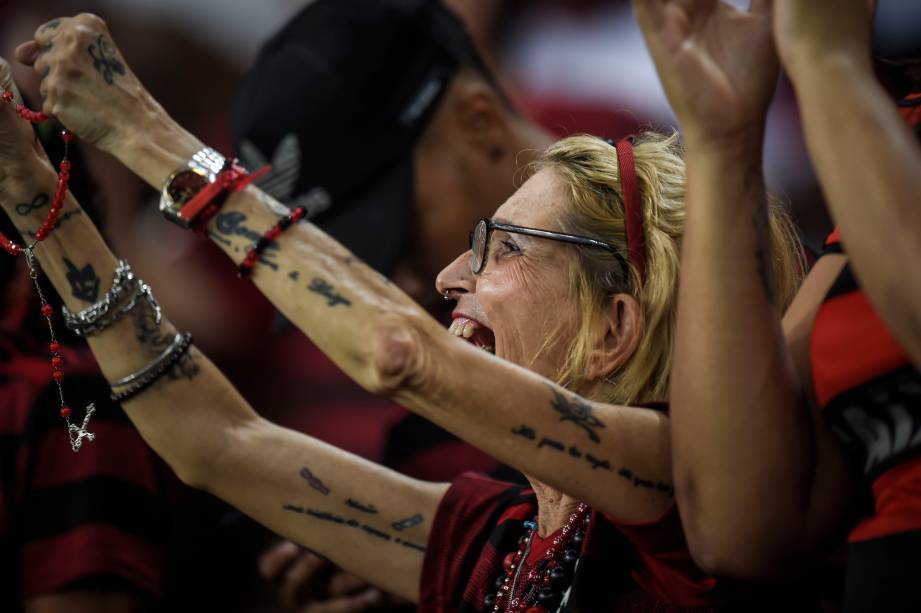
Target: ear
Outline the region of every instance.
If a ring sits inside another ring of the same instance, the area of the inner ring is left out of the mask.
[[[482,80],[472,78],[463,80],[459,85],[454,107],[456,124],[458,134],[468,148],[480,157],[490,161],[498,161],[507,155],[511,135],[510,116],[505,104],[495,90]]]
[[[643,335],[644,325],[641,306],[636,298],[630,294],[622,293],[614,296],[600,319],[596,334],[596,338],[587,375],[589,381],[601,379],[615,372],[623,366],[635,352]]]

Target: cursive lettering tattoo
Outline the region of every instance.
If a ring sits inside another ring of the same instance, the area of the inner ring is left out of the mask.
[[[100,73],[107,84],[112,85],[116,74],[124,76],[126,73],[126,69],[123,63],[117,57],[114,46],[103,34],[100,34],[94,44],[89,45],[87,51],[93,61],[93,68]]]
[[[306,467],[301,468],[299,475],[307,482],[309,486],[323,495],[327,495],[330,493],[330,489]]]
[[[299,279],[300,275],[299,271],[295,271],[288,272],[288,278],[294,281],[300,280]]]
[[[92,265],[88,264],[79,269],[74,265],[72,261],[65,257],[63,261],[67,269],[66,278],[70,285],[74,297],[80,300],[91,303],[96,302],[98,298],[100,283],[100,278],[96,273]]]
[[[62,214],[53,227],[56,229],[60,228],[65,222],[69,220],[73,217],[79,215],[83,213],[82,209],[74,209]],[[26,234],[31,238],[35,238],[35,231],[27,231]]]
[[[394,529],[398,531],[403,531],[420,524],[423,522],[423,517],[418,513],[406,518],[398,521],[391,524]]]
[[[551,388],[554,398],[550,405],[560,416],[560,422],[568,421],[583,429],[591,441],[597,443],[601,441],[595,430],[599,428],[605,428],[604,424],[593,414],[591,405],[576,396],[567,399],[564,395],[555,389]]]
[[[23,216],[27,215],[32,212],[44,207],[49,203],[50,199],[49,195],[46,193],[37,194],[30,203],[20,203],[15,206],[15,210],[18,215]]]
[[[282,505],[283,510],[307,516],[322,521],[333,523],[338,525],[355,529],[369,536],[379,540],[389,542],[420,552],[426,551],[423,546],[389,534],[379,529],[352,518],[345,517],[337,514],[308,507],[286,503]]]
[[[360,511],[364,513],[372,514],[376,514],[379,512],[373,504],[369,504],[365,505],[351,498],[346,500],[346,505],[352,508]]]
[[[591,466],[592,471],[601,470],[614,473],[630,482],[633,486],[638,488],[653,489],[670,497],[674,497],[674,490],[673,486],[662,481],[655,481],[643,478],[637,475],[630,469],[623,467],[616,471],[612,467],[610,460],[596,456],[591,453],[585,453],[574,445],[566,446],[562,441],[547,437],[541,437],[535,446],[539,449],[547,448],[565,454],[574,459],[583,461]],[[530,441],[536,441],[538,436],[534,429],[529,426],[524,424],[511,430],[512,434]]]
[[[341,304],[348,307],[352,304],[348,299],[335,291],[333,286],[326,281],[320,278],[314,278],[308,287],[308,290],[323,296],[327,299],[327,306],[334,307]]]

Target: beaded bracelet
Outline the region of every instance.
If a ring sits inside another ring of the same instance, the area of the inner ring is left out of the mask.
[[[131,399],[145,391],[162,378],[190,349],[193,339],[191,333],[177,333],[171,345],[158,357],[135,373],[112,383],[113,387],[124,381],[134,381],[140,377],[140,381],[125,391],[112,393],[110,397],[114,402],[120,403]]]
[[[265,249],[269,246],[286,230],[292,225],[303,219],[307,213],[307,207],[301,206],[292,209],[290,213],[282,218],[262,235],[251,250],[247,254],[239,266],[239,277],[246,278],[252,274],[254,266]]]

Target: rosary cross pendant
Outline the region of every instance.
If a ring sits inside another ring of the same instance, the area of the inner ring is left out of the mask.
[[[77,426],[73,424],[68,424],[68,432],[70,437],[70,441],[73,452],[78,452],[81,448],[85,439],[89,442],[95,441],[95,434],[86,430],[91,417],[95,410],[94,404],[89,404],[86,408],[86,412],[81,426]]]

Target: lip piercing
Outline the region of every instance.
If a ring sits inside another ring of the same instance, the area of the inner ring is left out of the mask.
[[[443,296],[443,299],[447,301],[451,300],[450,292],[449,291],[445,291],[442,296]]]

